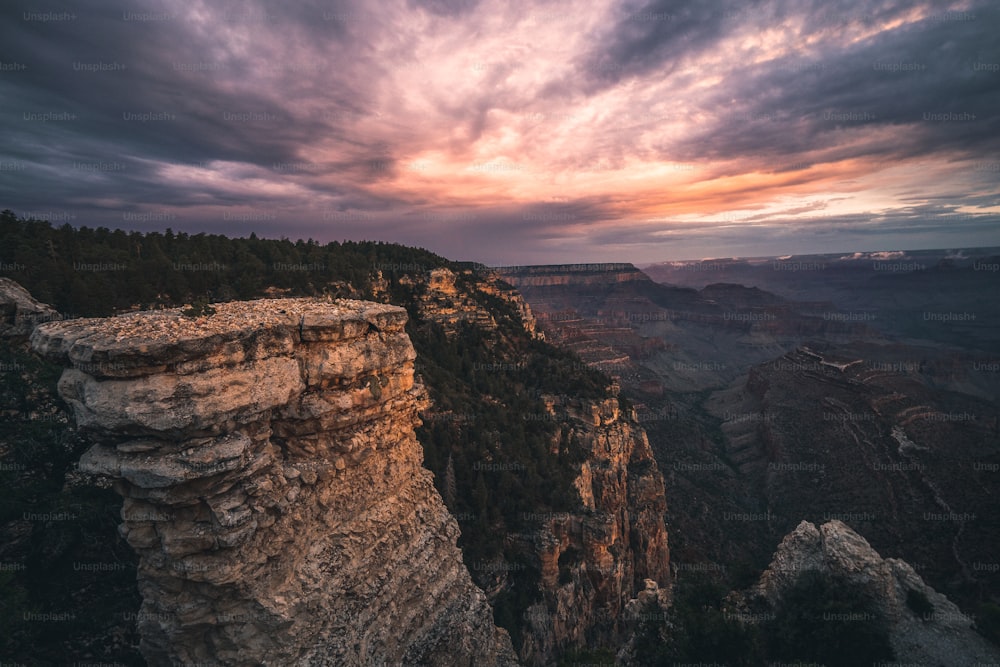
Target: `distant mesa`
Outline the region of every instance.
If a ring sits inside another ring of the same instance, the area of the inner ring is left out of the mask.
[[[501,267],[496,270],[504,280],[517,288],[563,285],[581,285],[639,281],[650,281],[649,277],[630,263],[583,263],[573,264]]]

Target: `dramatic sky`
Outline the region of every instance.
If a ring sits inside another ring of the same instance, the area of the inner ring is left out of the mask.
[[[6,0],[0,30],[0,207],[63,224],[303,238],[391,240],[425,247],[450,257],[493,264],[658,260],[815,252],[1000,245],[1000,4],[995,0],[766,0],[530,1],[422,0],[287,2],[60,0]]]

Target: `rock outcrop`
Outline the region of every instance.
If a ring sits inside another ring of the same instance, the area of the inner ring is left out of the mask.
[[[144,602],[139,617],[142,652],[151,665],[186,663],[352,665],[391,664],[472,665],[517,664],[508,635],[495,627],[485,595],[473,584],[456,545],[459,529],[434,488],[413,430],[426,399],[413,377],[414,350],[403,329],[407,316],[402,308],[372,303],[307,299],[274,299],[216,305],[216,314],[193,319],[173,310],[43,324],[32,334],[32,345],[42,354],[67,365],[58,388],[94,444],[80,461],[81,470],[115,479],[115,488],[125,498],[120,532],[140,555],[138,579]]]
[[[542,528],[529,536],[529,550],[539,562],[543,600],[527,610],[521,657],[530,664],[551,664],[558,653],[575,647],[620,645],[630,629],[628,608],[631,601],[651,592],[664,607],[669,602],[670,586],[669,550],[664,518],[667,509],[663,482],[644,431],[635,424],[635,415],[622,413],[616,398],[600,401],[548,402],[549,415],[561,424],[560,438],[577,439],[588,452],[575,483],[584,507],[578,512],[557,513],[544,518]]]
[[[36,324],[43,322],[60,319],[58,312],[53,308],[34,299],[29,292],[16,282],[8,278],[0,278],[0,336],[28,336]]]
[[[467,269],[458,273],[446,268],[437,268],[430,271],[424,279],[406,275],[400,279],[400,283],[417,290],[416,299],[420,317],[440,324],[449,335],[454,334],[461,322],[469,323],[487,330],[497,329],[496,314],[482,303],[483,297],[499,299],[513,307],[529,335],[538,338],[542,337],[537,330],[537,324],[529,306],[518,292],[505,283],[496,271]]]
[[[962,613],[956,605],[927,585],[908,563],[897,558],[883,559],[866,540],[841,521],[835,520],[818,526],[803,520],[780,544],[768,569],[763,574],[753,592],[773,606],[779,602],[783,594],[791,588],[804,571],[815,571],[861,585],[870,593],[888,622],[891,643],[899,663],[963,667],[976,664],[995,664],[1000,657],[1000,652],[972,629],[973,619]],[[925,595],[933,610],[919,614],[908,606],[907,597],[910,590]]]
[[[860,344],[802,347],[770,362],[753,367],[745,380],[713,394],[705,405],[720,420],[729,460],[737,464],[747,483],[773,517],[774,541],[795,528],[798,520],[822,521],[841,519],[868,536],[875,550],[894,553],[915,567],[925,580],[969,611],[984,597],[1000,593],[1000,580],[996,568],[982,565],[994,562],[1000,527],[994,519],[995,496],[999,494],[996,405],[966,394],[941,392],[919,372],[925,348]]]

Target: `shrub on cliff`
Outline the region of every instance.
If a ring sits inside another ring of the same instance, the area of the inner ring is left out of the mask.
[[[211,306],[205,298],[198,299],[195,299],[189,307],[181,311],[184,316],[191,317],[196,317],[209,316],[215,314],[215,308]]]

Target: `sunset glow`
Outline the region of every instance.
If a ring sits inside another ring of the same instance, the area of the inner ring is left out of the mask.
[[[74,3],[18,6],[3,19],[0,85],[4,121],[0,154],[3,207],[63,224],[316,238],[321,241],[370,238],[419,245],[448,256],[496,264],[574,261],[653,261],[694,257],[1000,244],[1000,45],[995,36],[1000,14],[995,2],[976,2],[724,2],[484,2],[439,0],[435,2],[237,3]]]

